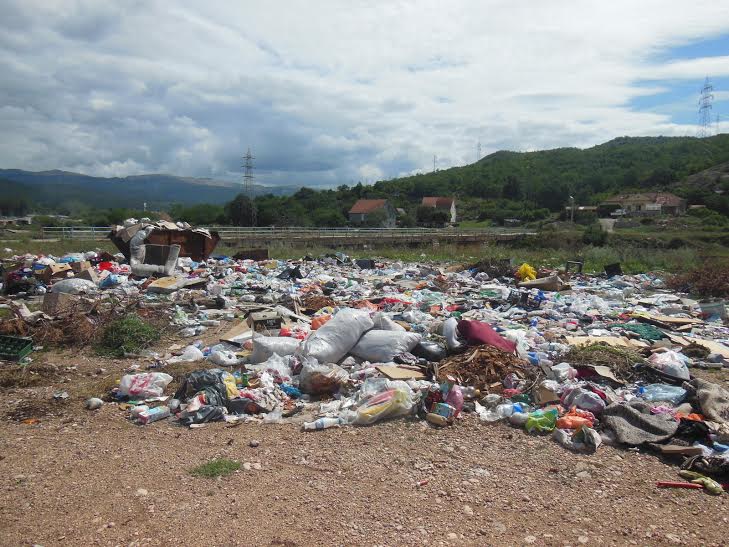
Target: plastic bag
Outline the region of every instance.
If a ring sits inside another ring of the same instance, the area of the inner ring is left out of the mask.
[[[86,279],[70,278],[58,281],[53,284],[51,291],[53,293],[79,294],[83,293],[94,292],[98,290],[97,286],[92,282]]]
[[[357,343],[363,334],[374,326],[372,320],[366,311],[345,308],[338,313],[329,321],[310,335],[308,339],[303,342],[301,352],[303,356],[315,358],[319,363],[335,363],[341,360]]]
[[[302,392],[315,395],[336,392],[344,381],[348,380],[349,376],[347,372],[339,366],[331,364],[320,364],[314,359],[306,359],[302,367],[299,379],[299,388]]]
[[[371,330],[363,335],[354,347],[349,351],[352,355],[371,362],[376,363],[392,362],[395,356],[412,350],[421,340],[421,335],[404,331],[390,330]]]
[[[665,352],[652,354],[648,360],[653,366],[668,375],[683,380],[689,380],[690,376],[687,365],[689,358],[680,353],[670,350]]]
[[[381,420],[406,415],[410,413],[414,406],[413,402],[412,393],[409,388],[398,387],[398,388],[387,390],[372,397],[363,402],[356,410],[356,415],[353,422],[356,425],[369,425]]]
[[[452,351],[457,351],[464,345],[458,340],[457,333],[458,321],[454,316],[445,321],[442,326],[442,334],[445,339],[447,348]]]
[[[567,408],[576,407],[590,412],[597,416],[601,414],[604,410],[606,405],[605,401],[597,394],[584,388],[578,387],[573,389],[565,391],[562,396],[561,401],[562,406]]]
[[[550,432],[555,429],[558,413],[556,409],[553,408],[546,411],[540,409],[529,414],[525,424],[525,428],[528,433],[538,432],[539,433],[545,433]]]
[[[525,281],[532,280],[536,279],[537,272],[532,266],[527,263],[523,263],[518,269],[516,273],[516,277],[518,277],[521,281]]]
[[[252,343],[253,347],[253,351],[250,358],[251,363],[261,363],[267,360],[274,354],[281,356],[293,355],[300,346],[300,340],[289,337],[274,337],[258,336],[253,338]]]
[[[289,364],[290,356],[283,357],[273,353],[271,357],[262,363],[254,365],[248,365],[247,369],[257,372],[269,372],[279,383],[290,383],[292,380],[292,371]]]
[[[680,387],[663,384],[650,384],[641,389],[640,396],[647,401],[652,402],[664,401],[676,405],[680,404],[684,399],[687,393],[686,390]]]
[[[133,398],[144,398],[161,397],[166,386],[172,381],[173,377],[165,373],[155,372],[153,373],[143,373],[128,375],[124,375],[121,380],[119,389],[121,394]]]
[[[195,346],[191,345],[186,347],[181,355],[171,358],[166,362],[171,363],[176,363],[193,362],[204,359],[204,356],[201,350]]]
[[[211,353],[209,357],[210,362],[222,366],[233,366],[237,364],[239,360],[236,356],[234,352],[227,350],[216,350]]]

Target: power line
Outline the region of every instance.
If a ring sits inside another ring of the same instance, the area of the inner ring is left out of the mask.
[[[254,179],[252,171],[253,169],[253,165],[252,161],[254,158],[251,153],[250,146],[244,158],[244,165],[243,186],[244,194],[250,199],[251,215],[251,226],[257,226],[257,208],[255,202],[255,194]]]
[[[711,127],[711,113],[714,96],[712,92],[713,87],[707,75],[704,85],[702,87],[699,101],[698,126],[697,136],[700,138],[704,138],[709,136]]]

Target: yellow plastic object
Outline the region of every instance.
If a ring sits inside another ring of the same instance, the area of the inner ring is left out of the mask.
[[[536,279],[537,272],[532,266],[527,263],[523,263],[519,268],[516,273],[517,277],[522,281],[527,281]]]
[[[226,387],[226,391],[229,398],[234,398],[239,396],[239,390],[237,386],[235,377],[229,373],[225,373],[223,377],[223,381]]]

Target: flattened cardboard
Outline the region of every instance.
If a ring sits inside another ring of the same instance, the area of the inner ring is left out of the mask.
[[[380,365],[375,368],[388,378],[394,380],[408,380],[406,379],[422,380],[426,379],[426,375],[419,371],[403,367],[392,365]]]
[[[626,347],[636,349],[641,349],[649,347],[649,344],[639,340],[632,340],[625,337],[593,336],[567,336],[565,338],[568,345],[575,346],[579,346],[602,343],[615,347]]]

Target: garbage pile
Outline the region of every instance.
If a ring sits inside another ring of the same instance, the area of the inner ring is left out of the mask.
[[[23,298],[43,297],[43,320],[53,323],[63,316],[63,307],[45,302],[54,295],[93,301],[109,295],[136,299],[138,309],[164,309],[179,341],[162,354],[149,352],[135,356],[149,368],[137,367],[122,378],[110,399],[127,406],[131,419],[143,425],[167,418],[190,428],[221,420],[233,425],[251,420],[298,423],[304,431],[346,426],[364,426],[395,418],[426,420],[435,427],[449,427],[469,413],[484,423],[504,422],[535,435],[547,435],[570,451],[593,453],[605,444],[644,448],[666,455],[686,456],[685,471],[729,477],[729,390],[692,372],[729,367],[729,334],[724,307],[714,306],[708,315],[696,300],[668,291],[659,275],[587,275],[538,270],[526,264],[506,270],[503,263],[459,267],[427,262],[353,261],[341,253],[315,259],[254,261],[218,256],[196,261],[189,257],[176,258],[173,270],[155,278],[133,273],[125,256],[87,253],[62,257],[15,257],[21,267],[5,271],[4,290],[17,310]],[[183,375],[173,396],[165,393],[181,363],[196,369]],[[32,321],[34,313],[21,313],[23,320]]]

